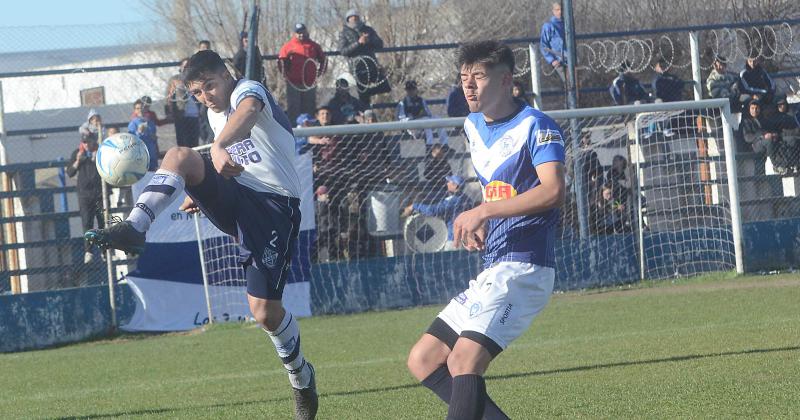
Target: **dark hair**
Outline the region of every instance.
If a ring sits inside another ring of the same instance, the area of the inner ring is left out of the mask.
[[[137,99],[134,103],[134,105],[133,103],[134,108],[138,105],[143,105],[143,101],[141,99]]]
[[[523,94],[524,96],[525,91],[525,87],[523,83],[521,81],[517,80],[516,80],[514,81],[513,82],[513,86],[517,87]]]
[[[483,64],[488,68],[493,68],[499,65],[506,66],[512,73],[515,66],[515,61],[513,52],[508,46],[497,41],[480,41],[476,42],[463,44],[459,49],[457,56],[457,65],[459,69],[466,65]]]
[[[322,105],[315,110],[315,114],[316,114],[323,110],[327,110],[330,112],[331,112],[331,108],[330,107],[326,105]]]
[[[198,45],[205,44],[209,46],[210,48],[211,42],[208,40],[200,40],[198,43]]]
[[[223,60],[217,53],[211,50],[203,50],[197,52],[189,58],[187,63],[182,72],[181,76],[184,84],[187,85],[191,82],[199,80],[206,75],[220,72],[227,69]]]

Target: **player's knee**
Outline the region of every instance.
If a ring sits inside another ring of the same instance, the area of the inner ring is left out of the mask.
[[[451,375],[453,377],[466,374],[482,374],[477,367],[475,358],[464,352],[456,349],[448,355],[447,361],[447,365]]]
[[[171,162],[178,163],[192,158],[192,155],[197,152],[187,147],[177,146],[169,149],[166,153],[163,162]]]
[[[261,305],[251,306],[251,312],[256,322],[263,327],[270,331],[275,331],[279,326],[283,317],[283,312],[282,307],[274,307],[274,305],[265,304]]]
[[[419,345],[415,345],[409,353],[407,361],[407,369],[419,380],[426,378],[423,372],[429,370],[427,365],[431,364],[430,355],[423,349],[421,349]]]

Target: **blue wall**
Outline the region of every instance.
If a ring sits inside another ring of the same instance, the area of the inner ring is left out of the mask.
[[[348,313],[445,303],[464,288],[480,271],[481,261],[479,255],[456,251],[431,254],[419,254],[340,263],[319,264],[311,266],[312,281],[311,288],[312,310],[314,314]],[[107,333],[110,322],[110,311],[107,298],[107,285],[64,290],[0,296],[0,352],[27,350],[78,341]],[[563,263],[557,269],[556,290],[566,290],[633,282],[639,279],[636,237],[631,234],[595,236],[586,242],[573,238],[562,239],[557,246],[557,259]],[[700,241],[732,243],[725,230],[705,229],[688,229],[679,233],[645,235],[645,245],[652,267],[669,267],[665,270],[652,269],[647,273],[653,277],[669,277],[709,271],[731,270],[733,265],[732,248],[712,251],[689,252],[678,244]],[[744,226],[745,269],[751,272],[798,266],[800,262],[800,218],[788,220],[749,223]],[[132,315],[135,304],[128,286],[118,286],[117,291],[118,320],[123,323]]]
[[[5,352],[32,349],[79,341],[95,336],[108,334],[111,322],[108,295],[108,287],[104,285],[15,295],[0,295],[0,352]],[[124,320],[132,315],[134,305],[129,289],[125,287],[116,287],[117,297],[118,319]]]

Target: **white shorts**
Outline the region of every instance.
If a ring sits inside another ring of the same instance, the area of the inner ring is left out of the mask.
[[[459,335],[466,331],[475,332],[487,337],[503,349],[527,330],[535,317],[547,304],[552,293],[555,273],[553,268],[518,262],[500,262],[481,272],[475,280],[470,281],[469,288],[455,297],[450,302],[438,316],[443,321]]]

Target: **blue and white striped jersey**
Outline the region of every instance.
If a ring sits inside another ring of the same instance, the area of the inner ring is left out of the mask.
[[[540,184],[536,169],[537,165],[553,161],[564,162],[565,154],[562,130],[555,121],[543,113],[524,104],[514,115],[487,124],[482,113],[469,113],[464,125],[474,168],[482,186],[484,202],[508,199],[534,188]],[[550,267],[555,265],[554,245],[556,228],[560,213],[560,209],[552,209],[541,213],[503,219],[489,220],[484,259],[484,264],[487,268],[495,263],[508,261],[523,262]]]

